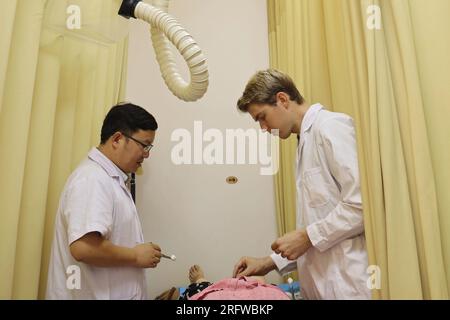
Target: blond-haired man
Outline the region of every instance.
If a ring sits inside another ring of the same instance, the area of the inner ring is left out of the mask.
[[[273,254],[262,258],[242,257],[234,267],[234,276],[264,275],[275,269],[283,274],[297,268],[303,296],[308,299],[370,299],[370,291],[366,285],[368,260],[366,250],[355,135],[355,131],[352,119],[348,115],[328,111],[320,104],[309,105],[304,99],[289,76],[277,70],[269,69],[255,74],[248,83],[242,96],[238,102],[239,110],[249,113],[254,120],[260,123],[261,128],[274,134],[278,133],[281,139],[286,139],[292,134],[297,134],[299,138],[296,169],[297,205],[297,230],[286,234],[275,241],[272,245]]]

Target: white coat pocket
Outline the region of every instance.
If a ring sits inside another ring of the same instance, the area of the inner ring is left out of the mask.
[[[330,201],[330,197],[328,189],[328,184],[323,176],[322,171],[320,167],[316,167],[308,170],[304,172],[304,181],[305,197],[307,200],[308,206],[313,208],[320,207],[326,205]]]

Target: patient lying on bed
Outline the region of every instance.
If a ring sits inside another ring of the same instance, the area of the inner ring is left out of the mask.
[[[213,284],[207,280],[201,267],[196,264],[189,269],[189,279],[191,283],[185,291],[179,296],[178,291],[172,288],[156,298],[159,299],[169,299],[174,300],[178,298],[181,300],[289,300],[289,297],[280,289],[277,286],[266,284],[263,277],[251,277],[229,278],[219,281]]]

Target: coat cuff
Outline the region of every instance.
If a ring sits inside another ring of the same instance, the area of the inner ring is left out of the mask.
[[[306,231],[311,242],[313,246],[321,252],[322,252],[328,249],[328,243],[327,238],[322,235],[320,228],[320,224],[319,223],[315,223],[308,226],[307,225]]]

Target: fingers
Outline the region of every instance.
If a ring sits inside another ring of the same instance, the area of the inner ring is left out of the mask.
[[[233,273],[233,277],[235,277],[244,270],[245,270],[246,266],[245,260],[244,258],[240,258],[242,259],[234,266]]]
[[[271,248],[273,251],[277,251],[276,250],[278,247],[277,243],[276,242],[276,241],[271,244]]]
[[[251,274],[251,273],[248,269],[244,268],[243,268],[239,270],[238,269],[236,276],[234,277],[241,277],[250,276]]]
[[[160,252],[161,250],[160,246],[154,243],[150,242],[150,243],[153,247],[155,250]]]
[[[241,267],[236,270],[235,271],[233,277],[236,277],[234,278],[242,276],[242,272],[246,271],[245,270],[245,267],[243,266]]]
[[[283,250],[278,248],[275,252],[278,254],[280,254],[281,257],[286,258],[289,260],[295,260],[297,257],[296,258],[292,251],[287,249]]]
[[[150,266],[152,268],[156,268],[157,266],[160,262],[160,258],[156,257],[154,257],[152,262]]]
[[[283,258],[287,258],[288,254],[289,256],[286,244],[282,243],[280,240],[280,238],[278,239],[272,243],[271,248],[276,254],[280,254]]]
[[[149,244],[150,244],[155,252],[154,251],[153,255],[158,258],[158,263],[159,261],[159,260],[162,256],[161,250],[160,246],[154,243],[150,242]]]
[[[289,255],[287,251],[285,250],[278,249],[274,251],[275,253],[280,254],[280,256],[284,258],[288,258],[288,254]]]
[[[252,258],[247,257],[243,257],[235,266],[233,272],[233,276],[234,278],[238,277],[247,276],[251,276],[254,271],[252,270],[255,269],[251,266],[252,264]]]
[[[150,266],[151,268],[155,268],[160,262],[162,256],[161,249],[157,244],[151,242],[148,244],[150,244],[153,250],[152,255],[152,262]]]
[[[276,241],[272,243],[271,248],[275,253],[279,254],[281,253],[279,241],[277,239]]]

